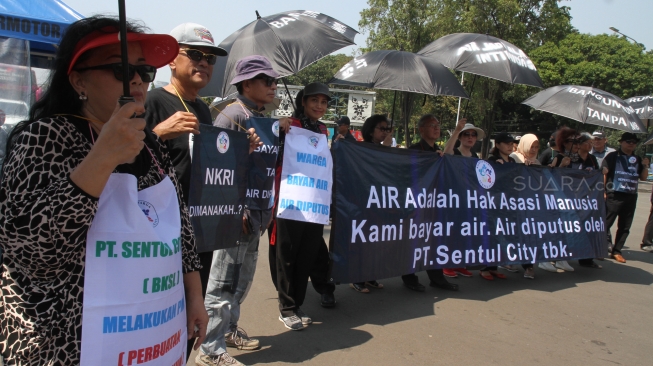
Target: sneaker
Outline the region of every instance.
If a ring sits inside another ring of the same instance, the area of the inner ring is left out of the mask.
[[[573,272],[574,270],[574,268],[569,265],[567,261],[556,261],[554,266],[559,269],[561,269],[568,272]]]
[[[445,276],[453,278],[457,277],[457,276],[456,272],[452,269],[447,268],[443,269],[443,271],[444,276]]]
[[[304,326],[301,319],[296,315],[295,315],[288,317],[282,317],[280,314],[279,319],[284,325],[287,328],[294,331],[303,330]]]
[[[305,313],[299,308],[297,308],[295,312],[296,316],[300,318],[301,319],[301,323],[305,326],[312,324],[312,319]]]
[[[208,355],[204,354],[200,351],[196,357],[195,364],[199,366],[245,366],[244,364],[238,361],[232,357],[226,352],[216,356],[212,355]]]
[[[472,277],[473,275],[472,273],[464,268],[454,268],[453,270],[458,274],[459,274],[465,277]]]
[[[517,266],[509,265],[501,265],[503,266],[498,266],[498,268],[514,273],[516,273],[520,271],[515,267]]]
[[[547,271],[556,273],[560,273],[564,272],[564,270],[556,268],[551,262],[541,262],[537,264],[539,268]]]
[[[653,252],[653,245],[644,245],[640,246],[641,250],[649,252]]]
[[[255,350],[259,348],[259,339],[250,338],[242,328],[237,327],[230,332],[225,335],[225,339],[227,347],[231,347],[236,348],[240,350]]]
[[[527,268],[524,273],[524,278],[530,279],[534,279],[534,275],[535,275],[533,266],[532,268]]]

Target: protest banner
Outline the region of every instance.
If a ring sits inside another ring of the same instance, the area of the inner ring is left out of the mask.
[[[283,164],[281,175],[278,212],[277,217],[287,219],[328,225],[331,200],[333,163],[326,136],[320,133],[316,133],[294,126],[285,137]]]
[[[200,134],[195,136],[195,142],[193,146],[193,157],[191,175],[189,204],[188,208],[196,239],[196,243],[198,252],[205,252],[237,246],[241,231],[236,229],[241,227],[247,177],[249,144],[246,133],[200,124]]]
[[[263,145],[256,148],[249,156],[249,166],[247,190],[245,203],[249,209],[262,210],[266,210],[272,208],[274,201],[274,188],[275,170],[279,147],[279,121],[271,118],[251,117],[246,122],[247,129],[254,128]]]
[[[84,277],[81,354],[80,364],[84,366],[107,365],[123,366],[140,364],[155,365],[179,365],[184,364],[187,334],[186,308],[182,262],[181,221],[177,192],[171,180],[167,177],[157,185],[138,191],[136,177],[129,174],[112,174],[101,195],[98,209],[87,236],[86,261]]]
[[[533,263],[548,261],[606,257],[605,205],[603,197],[603,176],[600,171],[587,171],[516,164],[496,164],[481,160],[448,155],[441,158],[438,154],[342,141],[334,146],[335,174],[335,211],[330,246],[332,262],[332,277],[334,282],[354,282],[392,277],[434,268],[460,267],[482,265]]]

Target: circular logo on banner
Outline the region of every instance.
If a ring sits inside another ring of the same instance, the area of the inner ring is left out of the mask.
[[[155,227],[158,225],[159,221],[158,215],[154,207],[151,203],[148,202],[143,200],[138,200],[138,204],[142,211],[145,215],[149,222],[151,222],[153,227]]]
[[[220,132],[217,139],[217,148],[220,153],[224,153],[228,150],[229,146],[229,137],[226,132]]]
[[[315,148],[317,148],[319,143],[319,139],[317,137],[313,136],[310,136],[308,140],[309,144]]]
[[[279,137],[279,122],[277,119],[272,125],[272,130],[273,134],[277,137]]]
[[[492,166],[487,162],[483,160],[479,160],[477,163],[475,168],[478,181],[481,186],[486,189],[490,189],[494,185],[496,178],[494,170]]]
[[[629,159],[629,163],[633,164],[637,161],[636,157],[632,156]]]

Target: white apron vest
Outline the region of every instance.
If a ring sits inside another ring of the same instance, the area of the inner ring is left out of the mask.
[[[138,192],[136,176],[114,173],[110,177],[100,197],[98,209],[87,236],[82,328],[81,365],[184,365],[187,339],[186,316],[181,253],[181,222],[176,190],[170,179],[166,176],[163,182]]]

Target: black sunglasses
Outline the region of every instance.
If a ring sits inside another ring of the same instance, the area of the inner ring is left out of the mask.
[[[566,142],[569,143],[576,144],[580,143],[580,140],[576,139],[567,139]]]
[[[639,141],[635,140],[622,140],[625,142],[629,144],[635,144]]]
[[[129,64],[128,69],[128,80],[131,81],[134,77],[137,72],[143,82],[149,83],[153,81],[156,75],[156,67],[149,65],[133,65]],[[79,72],[90,70],[100,70],[109,69],[113,70],[114,76],[118,81],[123,81],[124,74],[123,70],[122,63],[110,63],[112,64],[107,64],[88,67],[77,69],[75,70]]]
[[[201,51],[194,49],[183,49],[181,50],[185,51],[185,55],[191,59],[193,61],[197,62],[201,62],[202,58],[206,59],[207,63],[210,65],[215,65],[215,64],[217,60],[217,55],[214,54],[204,53]]]
[[[260,75],[253,78],[254,79],[259,79],[264,81],[266,86],[270,88],[273,84],[276,85],[278,84],[278,80],[275,78],[265,75]]]
[[[391,132],[392,130],[392,128],[390,127],[378,127],[377,125],[376,129],[377,128],[383,132]]]
[[[477,134],[475,133],[462,133],[462,136],[467,137],[477,137]]]

